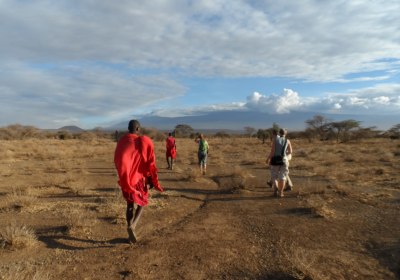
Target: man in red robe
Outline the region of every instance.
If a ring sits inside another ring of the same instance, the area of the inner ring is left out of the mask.
[[[172,170],[173,168],[173,164],[176,157],[176,144],[175,139],[172,135],[172,133],[169,133],[169,135],[166,140],[166,156],[168,167],[168,169]]]
[[[125,135],[118,141],[114,157],[114,161],[119,177],[118,183],[120,187],[127,204],[126,217],[128,228],[129,241],[133,243],[137,241],[137,237],[135,230],[143,211],[143,207],[148,204],[148,186],[153,187],[162,193],[163,190],[159,183],[155,161],[154,147],[151,139],[146,136],[139,136],[140,123],[136,120],[130,120],[128,127],[129,133]],[[138,204],[134,215],[134,204]]]

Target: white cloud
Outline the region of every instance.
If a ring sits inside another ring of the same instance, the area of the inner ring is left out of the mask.
[[[400,112],[400,84],[387,84],[383,85],[377,85],[374,87],[364,88],[344,93],[331,93],[327,96],[315,97],[311,98],[302,96],[297,92],[291,89],[285,89],[279,94],[274,93],[267,95],[257,92],[253,93],[247,97],[247,101],[235,107],[230,107],[229,110],[243,110],[258,111],[273,114],[288,114],[294,112],[322,112],[342,114],[364,114],[368,115],[381,114],[390,114]],[[217,111],[225,105],[214,106],[198,108],[197,113],[202,112]]]
[[[400,16],[400,2],[396,0],[356,1],[323,1],[315,0],[293,1],[243,1],[213,0],[203,1],[105,1],[49,0],[27,1],[0,0],[0,61],[0,87],[2,119],[0,125],[17,122],[25,123],[27,117],[33,125],[50,126],[55,122],[70,122],[85,126],[85,120],[105,118],[110,121],[142,110],[165,99],[183,95],[186,91],[184,79],[188,77],[282,77],[308,81],[350,83],[388,80],[397,76],[400,62]],[[277,95],[252,94],[245,104],[217,105],[209,110],[226,109],[253,109],[279,113],[286,113],[296,110],[324,109],[338,112],[374,110],[378,108],[397,111],[400,103],[398,84],[381,85],[315,99],[301,97],[297,92],[288,89]],[[194,108],[187,111],[201,111],[207,108]],[[396,89],[396,93],[390,92],[390,85]]]
[[[165,76],[143,76],[127,75],[115,69],[104,68],[93,65],[87,65],[76,67],[60,67],[53,65],[51,69],[26,67],[26,65],[14,64],[7,67],[0,77],[0,90],[2,94],[2,101],[0,105],[0,110],[4,113],[2,119],[3,124],[14,123],[28,123],[42,127],[54,127],[60,124],[68,125],[73,124],[88,127],[94,124],[85,123],[85,119],[106,118],[110,120],[131,114],[139,110],[144,106],[148,106],[167,99],[182,95],[186,89],[175,81]]]
[[[18,60],[45,61],[49,60],[66,61],[94,60],[128,64],[132,67],[169,69],[174,68],[188,73],[208,76],[217,75],[230,77],[249,76],[282,76],[313,80],[333,80],[342,78],[345,74],[363,71],[391,69],[394,62],[383,58],[400,58],[398,30],[400,26],[400,2],[393,0],[367,2],[353,1],[251,1],[149,1],[145,2],[123,1],[118,3],[103,1],[57,1],[49,5],[47,0],[30,2],[5,0],[0,3],[0,37],[5,38],[0,47],[0,59],[5,60],[11,59]]]
[[[251,95],[247,97],[247,102],[245,106],[250,109],[253,109],[265,112],[275,113],[279,114],[288,113],[292,110],[296,110],[302,106],[303,106],[303,102],[300,99],[298,93],[290,89],[284,89],[280,95],[273,94],[268,96],[255,92]]]

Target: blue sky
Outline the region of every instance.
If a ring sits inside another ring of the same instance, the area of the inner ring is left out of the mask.
[[[399,0],[351,1],[325,1],[313,0],[291,1],[232,1],[224,0],[194,1],[110,1],[62,0],[56,1],[0,0],[0,98],[0,126],[17,123],[44,128],[56,128],[66,125],[75,125],[85,128],[109,125],[143,115],[178,116],[205,113],[218,110],[254,110],[279,114],[289,114],[295,111],[309,111],[324,114],[387,115],[391,123],[399,123],[400,101],[400,6]]]

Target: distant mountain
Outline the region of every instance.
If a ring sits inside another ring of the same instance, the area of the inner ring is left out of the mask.
[[[73,133],[82,132],[86,130],[79,128],[81,127],[73,126],[64,126],[56,130],[63,131],[67,131]]]
[[[293,112],[289,114],[273,114],[250,111],[217,111],[195,116],[170,117],[148,116],[144,116],[138,119],[143,127],[153,127],[162,130],[172,130],[178,124],[188,124],[196,130],[214,129],[212,130],[232,130],[236,131],[241,130],[246,126],[263,129],[272,127],[273,122],[292,131],[303,131],[306,127],[305,121],[311,119],[316,115],[322,115],[332,121],[340,121],[350,119],[360,121],[362,127],[367,127],[376,126],[378,129],[385,130],[400,122],[400,114],[397,116],[390,116],[350,115],[326,114],[314,112]],[[127,130],[128,118],[127,121],[113,125],[109,129]]]

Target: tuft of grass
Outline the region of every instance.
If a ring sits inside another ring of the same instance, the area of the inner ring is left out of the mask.
[[[318,269],[318,255],[306,248],[305,248],[293,243],[283,247],[286,247],[282,249],[283,255],[284,263],[288,263],[291,265],[288,267],[283,267],[284,270],[289,270],[289,274],[296,279],[324,279],[322,274]]]
[[[124,216],[126,208],[126,203],[124,199],[120,190],[116,189],[113,194],[113,195],[104,199],[100,199],[98,202],[99,204],[98,211],[103,214],[107,216],[108,220],[113,224],[117,224],[122,223],[126,220]]]
[[[68,213],[65,213],[65,218],[68,228],[68,232],[71,233],[84,233],[90,235],[92,231],[93,226],[97,224],[99,222],[98,221],[97,217],[93,214],[88,212],[83,209],[76,208],[72,208]]]
[[[319,195],[311,195],[305,199],[306,204],[310,207],[311,212],[317,216],[318,217],[326,218],[330,219],[335,217],[335,211],[329,208],[328,205],[327,201],[324,199]]]
[[[51,278],[48,272],[45,272],[30,264],[20,263],[16,263],[11,266],[6,268],[2,268],[0,279],[5,280],[12,280],[16,279],[21,280],[50,280]]]
[[[34,230],[25,225],[17,225],[15,222],[0,230],[0,247],[4,249],[12,249],[10,250],[28,248],[36,246],[38,241]]]
[[[198,182],[200,179],[202,175],[200,172],[200,169],[194,169],[190,168],[188,174],[186,178],[187,181],[194,182]]]
[[[13,188],[11,192],[12,193],[7,194],[5,198],[6,208],[17,209],[25,208],[34,205],[38,200],[37,196],[33,194],[32,190],[28,188],[24,189],[20,188]]]

